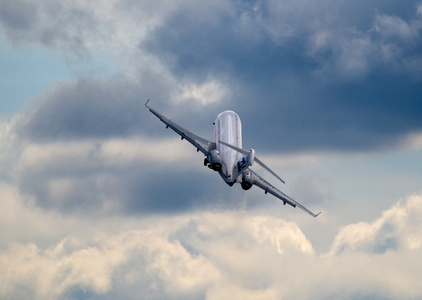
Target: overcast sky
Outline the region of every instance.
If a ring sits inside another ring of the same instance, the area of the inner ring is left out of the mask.
[[[278,1],[107,0],[103,1],[0,0],[0,299],[417,299],[421,299],[422,234],[422,1],[331,1],[286,0]],[[238,184],[230,188],[213,171],[203,167],[203,156],[145,109],[146,99],[151,99],[150,105],[175,122],[212,141],[213,123],[219,112],[230,109],[238,113],[242,121],[244,149],[252,149],[287,182],[280,186],[264,169],[253,168],[311,211],[323,213],[315,219],[254,187],[245,193]]]

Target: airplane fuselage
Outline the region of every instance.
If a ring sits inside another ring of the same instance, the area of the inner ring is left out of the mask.
[[[242,131],[240,117],[234,112],[229,110],[221,113],[216,117],[214,128],[216,148],[222,160],[222,167],[219,172],[220,176],[224,179],[227,184],[232,185],[236,182],[238,176],[236,172],[234,172],[234,168],[238,162],[242,158],[242,154],[220,143],[220,141],[230,144],[239,148],[242,148]]]

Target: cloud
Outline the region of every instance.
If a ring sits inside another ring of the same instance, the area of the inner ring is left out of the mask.
[[[416,217],[421,214],[421,197],[414,195],[405,200],[399,201],[395,206],[384,212],[380,218],[371,223],[364,222],[347,226],[341,229],[334,242],[331,251],[332,254],[339,254],[344,251],[373,253],[375,254],[384,253],[388,251],[411,251],[418,249],[422,246],[420,237],[421,233],[417,225]]]
[[[79,299],[86,295],[108,295],[111,299],[114,293],[120,294],[126,287],[131,290],[130,299],[141,293],[147,297],[158,298],[201,298],[209,292],[216,297],[234,288],[240,296],[250,290],[257,296],[268,294],[268,291],[261,293],[261,287],[268,279],[265,268],[257,261],[243,261],[249,257],[248,252],[260,254],[262,245],[273,256],[282,255],[290,249],[312,254],[312,248],[296,225],[272,218],[268,219],[261,217],[242,219],[218,213],[202,213],[198,215],[184,215],[167,218],[148,218],[144,221],[126,218],[118,220],[112,234],[102,226],[108,226],[110,219],[97,219],[98,223],[88,231],[82,229],[90,223],[90,218],[86,219],[64,217],[61,223],[63,237],[57,242],[49,243],[45,246],[29,243],[16,242],[1,251],[0,264],[6,275],[3,282],[2,297],[42,298],[48,296],[54,299],[66,295],[79,295]],[[27,211],[27,222],[33,226],[43,221],[37,213],[31,214],[29,209],[21,208]],[[251,269],[259,272],[264,277],[258,281],[254,280],[255,273],[245,274]],[[19,195],[16,194],[9,200],[19,206]],[[44,232],[44,238],[51,239],[55,229],[50,228],[53,232]],[[275,232],[271,229],[275,225],[280,228]],[[19,286],[25,286],[25,291],[20,290]],[[239,274],[239,268],[245,271]],[[77,219],[80,223],[75,226]]]
[[[140,115],[142,107],[137,95],[139,91],[133,86],[129,86],[122,81],[110,79],[105,81],[97,80],[81,80],[64,82],[49,90],[36,100],[26,113],[21,117],[16,125],[16,129],[20,137],[38,141],[48,140],[125,135],[136,133],[142,126]]]
[[[89,3],[53,3],[49,1],[35,2],[22,0],[18,3],[7,1],[0,8],[2,29],[11,41],[21,45],[41,44],[50,49],[58,49],[67,57],[72,56],[72,65],[83,65],[88,61],[80,56],[103,57],[111,66],[113,76],[102,81],[88,79],[58,84],[41,96],[44,108],[33,109],[22,129],[22,134],[41,139],[63,137],[130,134],[134,128],[146,126],[136,113],[135,98],[158,99],[175,120],[186,120],[192,131],[206,115],[214,117],[223,109],[234,109],[239,113],[255,143],[265,145],[270,153],[330,149],[353,151],[393,147],[401,143],[403,135],[419,132],[421,127],[419,115],[421,52],[419,1],[409,1],[404,5],[393,2],[377,1],[349,4],[341,2],[335,4],[325,1],[316,5],[307,1],[269,1],[194,3],[190,1],[164,2],[165,5],[116,1],[111,1],[99,8]],[[259,132],[268,132],[280,138],[269,140]],[[21,18],[31,9],[33,17],[28,19]],[[114,118],[113,111],[125,118]],[[196,114],[187,114],[186,106]],[[263,118],[269,122],[255,122]]]
[[[14,120],[10,121],[6,121],[0,122],[0,140],[2,141],[0,144],[0,176],[3,176],[7,174],[10,174],[13,169],[13,163],[16,159],[16,152],[15,152],[17,145],[16,137],[13,130],[14,126]]]
[[[222,212],[205,212],[182,214],[171,216],[151,216],[143,218],[101,217],[94,222],[88,217],[62,215],[33,209],[28,205],[23,205],[21,195],[12,188],[3,184],[1,192],[13,209],[25,214],[25,222],[32,231],[22,231],[20,235],[13,238],[8,237],[6,231],[1,234],[0,264],[2,268],[1,297],[10,299],[73,298],[82,299],[86,297],[108,299],[123,295],[128,299],[136,299],[141,293],[145,298],[188,299],[224,299],[229,294],[234,299],[328,299],[341,296],[342,299],[386,299],[419,298],[422,294],[419,282],[421,237],[420,228],[422,197],[417,195],[402,200],[386,211],[375,222],[351,224],[340,229],[328,253],[318,253],[296,223],[265,215],[229,214]],[[18,218],[4,218],[10,211],[1,211],[3,221],[12,229],[19,226]],[[396,239],[395,246],[384,248],[390,238]],[[60,219],[59,227],[48,226]],[[316,220],[315,226],[320,226]]]
[[[143,107],[149,97],[152,106],[177,123],[206,138],[212,139],[212,123],[219,112],[229,108],[238,112],[242,120],[244,146],[255,148],[267,164],[290,169],[306,166],[312,171],[295,171],[291,186],[300,198],[322,202],[330,192],[320,171],[336,173],[337,184],[352,163],[324,165],[328,154],[339,153],[337,160],[349,159],[350,152],[404,148],[420,149],[420,86],[421,4],[417,0],[403,3],[374,0],[365,2],[255,1],[240,2],[232,1],[195,2],[189,0],[145,2],[112,0],[99,6],[95,3],[19,0],[0,3],[0,30],[12,45],[61,52],[72,70],[78,70],[74,79],[54,82],[41,95],[34,95],[26,108],[0,124],[0,197],[2,201],[0,243],[0,299],[114,299],[118,298],[187,299],[364,299],[420,299],[421,196],[415,195],[400,201],[372,221],[347,223],[335,204],[316,221],[294,209],[288,210],[298,215],[299,224],[281,219],[261,201],[257,210],[239,186],[229,189],[214,172],[202,167],[203,155],[168,129]],[[84,65],[91,59],[110,71],[104,76],[98,69],[89,73]],[[350,179],[365,168],[352,166]],[[382,177],[390,181],[392,164]],[[322,246],[320,240],[334,235],[333,240]],[[335,233],[339,222],[345,225]]]
[[[136,24],[144,24],[139,18],[135,24],[130,16],[125,18],[118,14],[116,8],[120,1],[109,1],[100,7],[92,3],[72,2],[67,3],[63,2],[59,3],[47,0],[41,1],[24,0],[14,1],[5,0],[0,7],[0,25],[9,40],[16,45],[24,45],[29,43],[40,44],[46,47],[60,49],[69,58],[73,59],[75,55],[80,58],[88,56],[95,52],[101,52],[105,50],[109,52],[118,52],[133,46],[144,32],[143,26],[134,31]],[[138,16],[142,14],[142,10],[137,10]],[[146,24],[144,26],[149,23],[149,19],[144,19]],[[116,30],[120,27],[121,31]]]
[[[416,3],[409,3],[406,9],[395,9],[397,5],[376,1],[370,3],[347,5],[343,4],[327,5],[328,13],[304,1],[294,4],[288,1],[281,4],[271,1],[263,1],[241,5],[217,6],[195,5],[184,10],[177,10],[168,16],[162,24],[149,32],[149,38],[141,43],[141,50],[157,54],[176,76],[181,78],[228,77],[237,79],[231,85],[233,98],[228,106],[234,106],[244,120],[265,119],[269,121],[253,125],[252,134],[258,136],[258,142],[273,149],[288,151],[300,149],[350,149],[354,150],[393,146],[404,133],[420,130],[419,118],[412,112],[420,110],[416,100],[420,95],[415,79],[418,63],[411,65],[419,59],[415,50],[420,48],[419,16],[415,15]],[[273,133],[289,143],[281,146],[277,139],[269,143],[256,133],[264,131]]]
[[[183,86],[179,102],[183,102],[189,99],[192,99],[198,101],[203,105],[208,105],[212,103],[221,102],[222,98],[227,98],[227,89],[220,83],[214,80],[210,81],[200,85],[196,85],[192,84],[187,86]]]
[[[51,297],[56,298],[61,295],[67,287],[77,285],[91,289],[96,294],[101,294],[107,291],[110,285],[110,274],[115,264],[119,262],[121,253],[113,251],[101,251],[100,249],[92,248],[78,250],[72,249],[77,241],[70,239],[64,240],[54,248],[39,254],[39,250],[35,244],[21,245],[13,245],[9,251],[14,255],[6,254],[10,260],[8,264],[12,264],[16,268],[14,273],[2,260],[3,268],[9,275],[4,285],[3,296],[13,294],[29,300],[33,291],[36,290],[37,297]],[[33,290],[28,293],[19,290],[19,286],[15,287],[10,282],[17,281],[28,290]],[[67,251],[71,251],[72,255],[63,255]]]
[[[1,15],[2,25],[7,28],[14,29],[17,31],[30,29],[32,23],[36,21],[36,17],[38,12],[37,6],[35,4],[28,1],[20,1],[16,2],[7,0],[2,2],[1,11]]]
[[[33,197],[35,202],[45,209],[55,209],[67,213],[124,213],[171,212],[175,212],[198,206],[205,206],[213,202],[207,197],[215,188],[207,183],[214,174],[202,167],[202,157],[179,139],[161,140],[152,140],[143,136],[133,136],[125,139],[87,139],[80,141],[74,140],[50,143],[28,143],[22,149],[14,172],[16,180],[22,192]],[[192,199],[203,194],[204,200],[195,203]],[[204,187],[196,190],[191,188],[192,184]],[[193,156],[197,158],[197,163],[192,163]],[[172,151],[168,152],[169,147]]]

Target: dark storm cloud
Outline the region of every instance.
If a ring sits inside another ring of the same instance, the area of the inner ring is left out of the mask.
[[[421,29],[422,21],[417,11],[417,2],[396,3],[383,1],[325,2],[316,4],[304,1],[296,4],[290,1],[279,3],[267,1],[241,3],[233,2],[224,7],[198,4],[177,11],[167,19],[165,24],[150,33],[149,38],[141,47],[157,55],[170,66],[173,73],[179,77],[194,80],[210,77],[221,78],[235,78],[236,82],[229,82],[233,91],[233,99],[227,106],[237,111],[253,138],[250,143],[260,143],[275,150],[304,150],[308,148],[331,148],[347,150],[366,149],[395,146],[405,134],[419,131],[422,127],[422,122],[419,116],[422,111],[421,66],[422,59],[419,53],[422,47]],[[270,139],[258,132],[266,132],[278,137]]]
[[[20,137],[40,142],[62,139],[99,138],[118,136],[124,136],[146,132],[145,125],[151,120],[146,120],[146,113],[144,103],[146,96],[146,92],[135,85],[119,79],[95,80],[86,79],[61,83],[35,100],[19,120],[16,126]]]
[[[280,48],[272,39],[272,33],[267,29],[267,25],[260,22],[262,16],[252,10],[252,5],[226,6],[203,5],[198,4],[191,8],[178,10],[168,18],[165,24],[152,32],[144,47],[162,57],[164,61],[172,62],[173,71],[179,76],[204,77],[210,74],[221,76],[228,72],[235,78],[260,81],[280,73],[279,63],[295,69],[297,65],[306,64],[307,58],[300,54],[302,44],[296,42],[294,38],[290,39],[289,30],[286,26],[285,32],[280,34],[281,43],[285,39],[291,41],[289,48]],[[265,78],[259,78],[265,73],[267,74]]]

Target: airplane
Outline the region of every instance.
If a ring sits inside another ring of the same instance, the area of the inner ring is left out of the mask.
[[[199,136],[191,132],[167,118],[148,105],[149,99],[145,104],[147,110],[148,110],[157,117],[166,125],[166,128],[170,128],[180,135],[182,140],[186,140],[196,147],[198,153],[200,150],[205,156],[204,161],[204,165],[217,172],[230,187],[239,182],[243,190],[248,190],[254,185],[264,190],[265,194],[269,193],[281,200],[285,206],[286,203],[294,207],[299,207],[310,215],[316,217],[322,212],[315,214],[299,203],[279,190],[264,179],[255,172],[250,169],[254,162],[260,165],[283,183],[286,183],[282,179],[261,161],[255,154],[254,148],[249,151],[242,149],[242,135],[241,122],[239,117],[234,111],[228,110],[223,112],[218,115],[214,123],[214,129],[215,141],[213,142]]]

